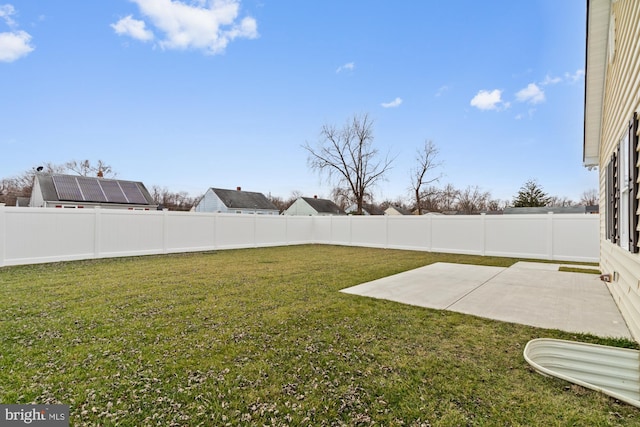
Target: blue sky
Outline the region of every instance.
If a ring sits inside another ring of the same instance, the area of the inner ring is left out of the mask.
[[[304,142],[317,143],[322,124],[342,125],[355,114],[368,114],[374,121],[375,147],[396,157],[391,171],[374,192],[377,201],[407,197],[417,149],[431,139],[439,149],[441,186],[450,183],[460,189],[476,185],[497,199],[511,200],[525,181],[535,178],[548,194],[578,200],[584,191],[597,188],[597,172],[582,167],[585,31],[585,0],[478,1],[284,0],[121,0],[99,1],[61,0],[0,2],[0,177],[11,177],[45,162],[61,163],[71,160],[103,160],[117,171],[119,177],[197,195],[211,187],[236,188],[288,198],[295,191],[327,198],[333,185],[308,168]]]

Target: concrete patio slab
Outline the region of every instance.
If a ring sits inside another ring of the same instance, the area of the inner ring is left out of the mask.
[[[631,335],[622,316],[606,286],[597,275],[584,273],[560,272],[558,264],[527,262],[519,262],[509,268],[443,263],[438,263],[341,290],[345,293],[384,299],[430,308],[447,310],[509,322],[580,333],[588,333],[604,337],[621,337],[631,339]]]
[[[435,263],[430,265],[355,286],[341,291],[341,292],[389,300],[417,306],[439,309],[447,309],[453,304],[504,270],[506,268],[498,267],[441,263]]]

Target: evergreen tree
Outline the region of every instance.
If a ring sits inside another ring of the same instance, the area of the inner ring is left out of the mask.
[[[552,198],[545,193],[535,180],[529,180],[521,187],[513,202],[513,207],[541,207],[548,206],[550,203]]]

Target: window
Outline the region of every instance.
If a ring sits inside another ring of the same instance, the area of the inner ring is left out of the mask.
[[[606,239],[633,253],[638,253],[638,150],[638,121],[636,117],[629,121],[628,126],[614,151],[606,168],[605,184],[606,188]]]

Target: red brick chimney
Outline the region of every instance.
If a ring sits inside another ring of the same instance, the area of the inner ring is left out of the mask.
[[[314,199],[317,199],[317,195],[314,195]]]
[[[237,191],[241,191],[241,187],[239,185],[237,188]]]

